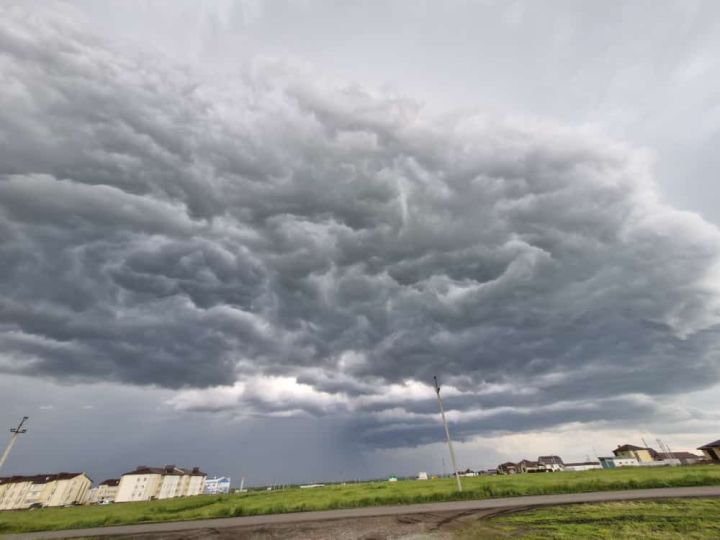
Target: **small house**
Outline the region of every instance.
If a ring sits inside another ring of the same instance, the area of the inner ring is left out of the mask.
[[[702,451],[706,458],[714,462],[720,462],[720,440],[716,440],[716,441],[709,443],[698,448],[698,449]]]

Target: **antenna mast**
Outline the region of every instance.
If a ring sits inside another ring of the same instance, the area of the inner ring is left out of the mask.
[[[9,442],[0,458],[0,470],[1,470],[9,455],[19,435],[26,433],[27,429],[22,427],[29,418],[30,417],[24,416],[21,420],[17,427],[9,430],[12,434]]]
[[[446,435],[448,447],[450,452],[453,470],[456,480],[458,491],[462,492],[462,485],[456,464],[456,460],[448,426],[445,415],[443,403],[440,394],[440,388],[436,376],[434,376],[434,381],[435,389],[438,401]]]

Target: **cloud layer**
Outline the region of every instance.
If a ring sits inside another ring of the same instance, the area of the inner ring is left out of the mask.
[[[447,404],[463,438],[485,431],[519,430],[565,423],[642,418],[658,410],[652,396],[701,388],[720,381],[717,340],[720,317],[720,231],[697,216],[668,207],[655,192],[648,155],[592,133],[537,120],[475,116],[430,118],[411,100],[331,83],[280,63],[267,63],[239,77],[211,85],[157,58],[131,59],[58,16],[38,19],[18,9],[4,9],[0,43],[0,371],[71,381],[108,381],[179,389],[172,403],[181,409],[249,411],[262,414],[332,414],[346,417],[350,432],[372,446],[414,445],[439,439],[429,383],[437,373],[448,386]]]

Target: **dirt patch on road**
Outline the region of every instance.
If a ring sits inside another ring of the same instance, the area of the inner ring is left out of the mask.
[[[389,540],[393,539],[412,540],[451,540],[457,531],[472,521],[505,512],[503,509],[464,512],[432,513],[349,519],[345,519],[257,526],[245,526],[222,528],[189,529],[184,531],[113,536],[102,538],[153,540],[165,539],[170,540],[240,539],[245,540],[288,540],[292,539],[315,540]]]

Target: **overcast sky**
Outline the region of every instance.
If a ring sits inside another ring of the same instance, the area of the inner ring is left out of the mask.
[[[442,470],[446,453],[431,382],[439,375],[462,467],[479,468],[553,452],[571,460],[608,454],[617,444],[664,441],[675,450],[690,450],[718,437],[717,393],[720,388],[720,186],[717,180],[720,136],[720,7],[714,2],[369,2],[92,1],[5,3],[0,8],[0,370],[0,422],[10,428],[23,414],[32,418],[3,474],[86,470],[97,482],[143,464],[195,466],[254,484],[359,478]]]

